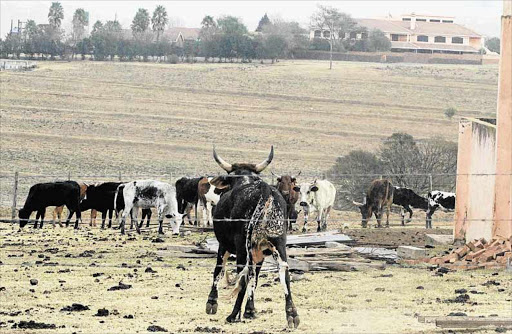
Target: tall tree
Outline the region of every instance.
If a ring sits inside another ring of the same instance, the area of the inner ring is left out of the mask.
[[[89,20],[88,13],[82,8],[78,8],[74,13],[72,22],[73,30],[73,37],[75,41],[81,40],[84,37],[85,33],[85,27],[89,25]]]
[[[485,45],[489,50],[493,52],[500,53],[500,38],[496,37],[492,37],[494,38],[486,39],[485,44]]]
[[[328,39],[330,48],[330,63],[329,68],[332,69],[332,59],[333,45],[338,38],[343,39],[345,32],[349,32],[356,26],[356,22],[347,14],[341,12],[337,9],[333,7],[318,5],[318,10],[311,16],[311,26],[316,29],[329,31],[329,35]]]
[[[166,9],[162,6],[160,5],[155,8],[155,9],[153,13],[152,20],[152,27],[155,32],[156,30],[157,36],[157,42],[159,41],[160,35],[164,30],[169,21]]]
[[[214,57],[218,55],[219,39],[218,34],[219,30],[215,21],[212,16],[206,15],[202,20],[201,25],[201,29],[199,34],[200,44],[200,51],[201,55],[205,57],[206,62],[210,57]]]
[[[94,34],[102,30],[103,28],[103,23],[99,20],[98,20],[94,23],[91,34]]]
[[[49,24],[54,28],[60,28],[62,21],[64,18],[64,11],[62,5],[58,2],[53,2],[50,8],[48,15]]]
[[[236,35],[240,35],[247,34],[248,31],[246,26],[239,20],[239,18],[232,16],[226,16],[222,17],[217,20],[217,24],[222,33],[227,34]]]
[[[137,36],[137,34],[143,33],[149,28],[150,22],[150,18],[148,10],[143,8],[139,8],[132,22],[131,27],[134,36]]]
[[[266,12],[265,14],[260,20],[258,26],[255,31],[258,32],[262,32],[265,26],[270,24],[271,23],[269,18],[268,17]]]

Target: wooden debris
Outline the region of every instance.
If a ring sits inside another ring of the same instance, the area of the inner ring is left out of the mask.
[[[463,317],[449,316],[451,317],[440,317],[435,319],[435,323],[437,327],[446,328],[476,328],[485,326],[502,327],[512,327],[512,318],[495,318]]]

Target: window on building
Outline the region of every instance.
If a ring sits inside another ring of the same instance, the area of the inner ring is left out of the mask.
[[[424,35],[420,35],[418,36],[417,37],[417,41],[420,42],[428,42],[428,36]]]
[[[368,39],[368,33],[367,32],[363,32],[362,34],[361,32],[361,39],[365,40]]]
[[[399,39],[399,35],[395,34],[391,34],[391,40],[394,41],[398,41]]]
[[[321,36],[321,31],[319,30],[315,30],[314,33],[314,37],[316,38],[320,38]]]
[[[442,21],[438,19],[430,19],[430,22],[434,22],[438,23]]]
[[[330,31],[324,31],[323,33],[323,37],[326,38],[330,38]]]
[[[356,39],[357,37],[357,32],[351,32],[350,35],[350,39]]]
[[[418,18],[417,20],[416,18],[416,21],[421,22],[426,22],[427,20],[426,19],[422,19]]]
[[[463,44],[463,38],[461,37],[452,37],[452,43],[455,44]]]
[[[446,38],[443,36],[436,36],[434,40],[435,43],[446,43]]]
[[[451,20],[442,20],[442,23],[452,23],[455,21]]]
[[[411,18],[402,18],[403,21],[411,21]]]

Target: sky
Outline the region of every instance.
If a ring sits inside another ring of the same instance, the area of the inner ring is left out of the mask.
[[[254,30],[262,16],[266,13],[272,18],[278,18],[297,21],[307,28],[311,14],[317,9],[317,4],[329,5],[349,14],[356,18],[382,18],[389,15],[395,17],[413,12],[417,14],[426,14],[455,17],[455,22],[463,25],[485,36],[500,36],[500,18],[502,11],[502,0],[489,0],[467,1],[439,0],[421,1],[417,0],[387,1],[366,0],[352,1],[172,1],[81,1],[70,0],[61,2],[64,9],[63,28],[70,31],[73,12],[78,8],[83,8],[90,13],[90,28],[96,20],[107,21],[117,18],[124,28],[128,28],[138,8],[142,7],[148,9],[151,13],[158,4],[166,7],[172,26],[191,27],[200,27],[200,22],[205,15],[211,15],[217,17],[224,15],[231,15],[239,17],[248,26],[249,30]],[[47,23],[47,16],[51,1],[0,0],[0,35],[2,39],[10,30],[11,19],[16,23],[18,19],[24,21],[32,19],[39,23]]]

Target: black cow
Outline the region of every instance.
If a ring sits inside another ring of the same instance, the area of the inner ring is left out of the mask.
[[[196,178],[189,178],[183,177],[176,181],[175,185],[176,189],[176,196],[178,204],[178,212],[182,214],[186,214],[190,225],[192,224],[190,215],[190,211],[189,206],[193,205],[195,209],[194,225],[197,225],[198,218],[197,213],[197,206],[199,198],[198,193],[198,185],[202,177]]]
[[[123,193],[124,185],[125,184],[120,184],[116,191],[117,195],[116,197],[114,193],[114,198],[112,202],[114,203],[114,210],[116,214],[116,218],[119,217],[119,213],[124,210],[125,206]],[[151,209],[142,209],[142,216],[141,221],[139,224],[139,228],[141,228],[145,219],[147,218],[146,225],[146,227],[149,227],[152,214],[152,213]],[[133,221],[131,221],[130,229],[133,229]],[[120,224],[117,228],[121,228]]]
[[[63,182],[42,183],[36,184],[31,187],[23,208],[19,210],[20,228],[24,227],[28,223],[31,213],[37,210],[37,213],[34,228],[37,228],[37,221],[40,217],[40,228],[42,228],[46,209],[49,206],[60,206],[65,205],[69,212],[66,222],[66,227],[68,226],[72,215],[76,212],[76,219],[74,228],[78,230],[78,221],[81,220],[80,203],[80,187],[78,183],[74,181],[61,181]]]
[[[367,192],[364,203],[352,202],[359,207],[362,217],[362,227],[366,229],[369,218],[370,220],[374,213],[377,221],[377,226],[381,228],[381,221],[384,208],[386,208],[386,227],[389,227],[389,215],[391,206],[393,202],[394,188],[390,180],[386,179],[381,180],[379,179],[371,182],[371,184]]]
[[[279,277],[285,293],[286,303],[286,316],[289,327],[297,327],[299,323],[299,316],[292,300],[286,251],[287,219],[287,209],[286,202],[278,190],[264,182],[258,175],[270,164],[273,158],[273,146],[267,159],[258,164],[229,164],[219,157],[214,148],[213,155],[215,160],[221,167],[231,175],[218,177],[212,180],[211,184],[229,184],[230,190],[221,197],[214,211],[214,232],[219,243],[217,258],[217,264],[214,271],[212,287],[206,305],[206,314],[216,314],[218,305],[217,301],[218,297],[217,285],[224,273],[224,266],[229,254],[236,254],[238,276],[235,290],[233,292],[237,297],[233,310],[226,320],[230,322],[239,321],[242,304],[248,284],[250,288],[243,318],[254,318],[256,312],[254,306],[254,295],[260,270],[265,257],[271,255],[276,261],[279,267]]]
[[[81,201],[80,206],[81,211],[85,211],[91,209],[98,211],[102,213],[102,223],[101,228],[104,229],[105,227],[105,221],[108,212],[109,218],[109,222],[108,227],[111,228],[112,226],[112,216],[115,209],[114,206],[114,200],[116,192],[121,182],[107,182],[101,184],[89,185],[86,191],[85,199]]]
[[[407,224],[411,221],[413,213],[412,208],[426,210],[428,209],[428,200],[424,197],[417,194],[412,190],[408,188],[402,187],[394,187],[393,200],[393,204],[398,205],[403,207],[403,209],[409,213],[409,217],[407,220]],[[402,225],[405,225],[405,213],[401,212],[402,220]]]

